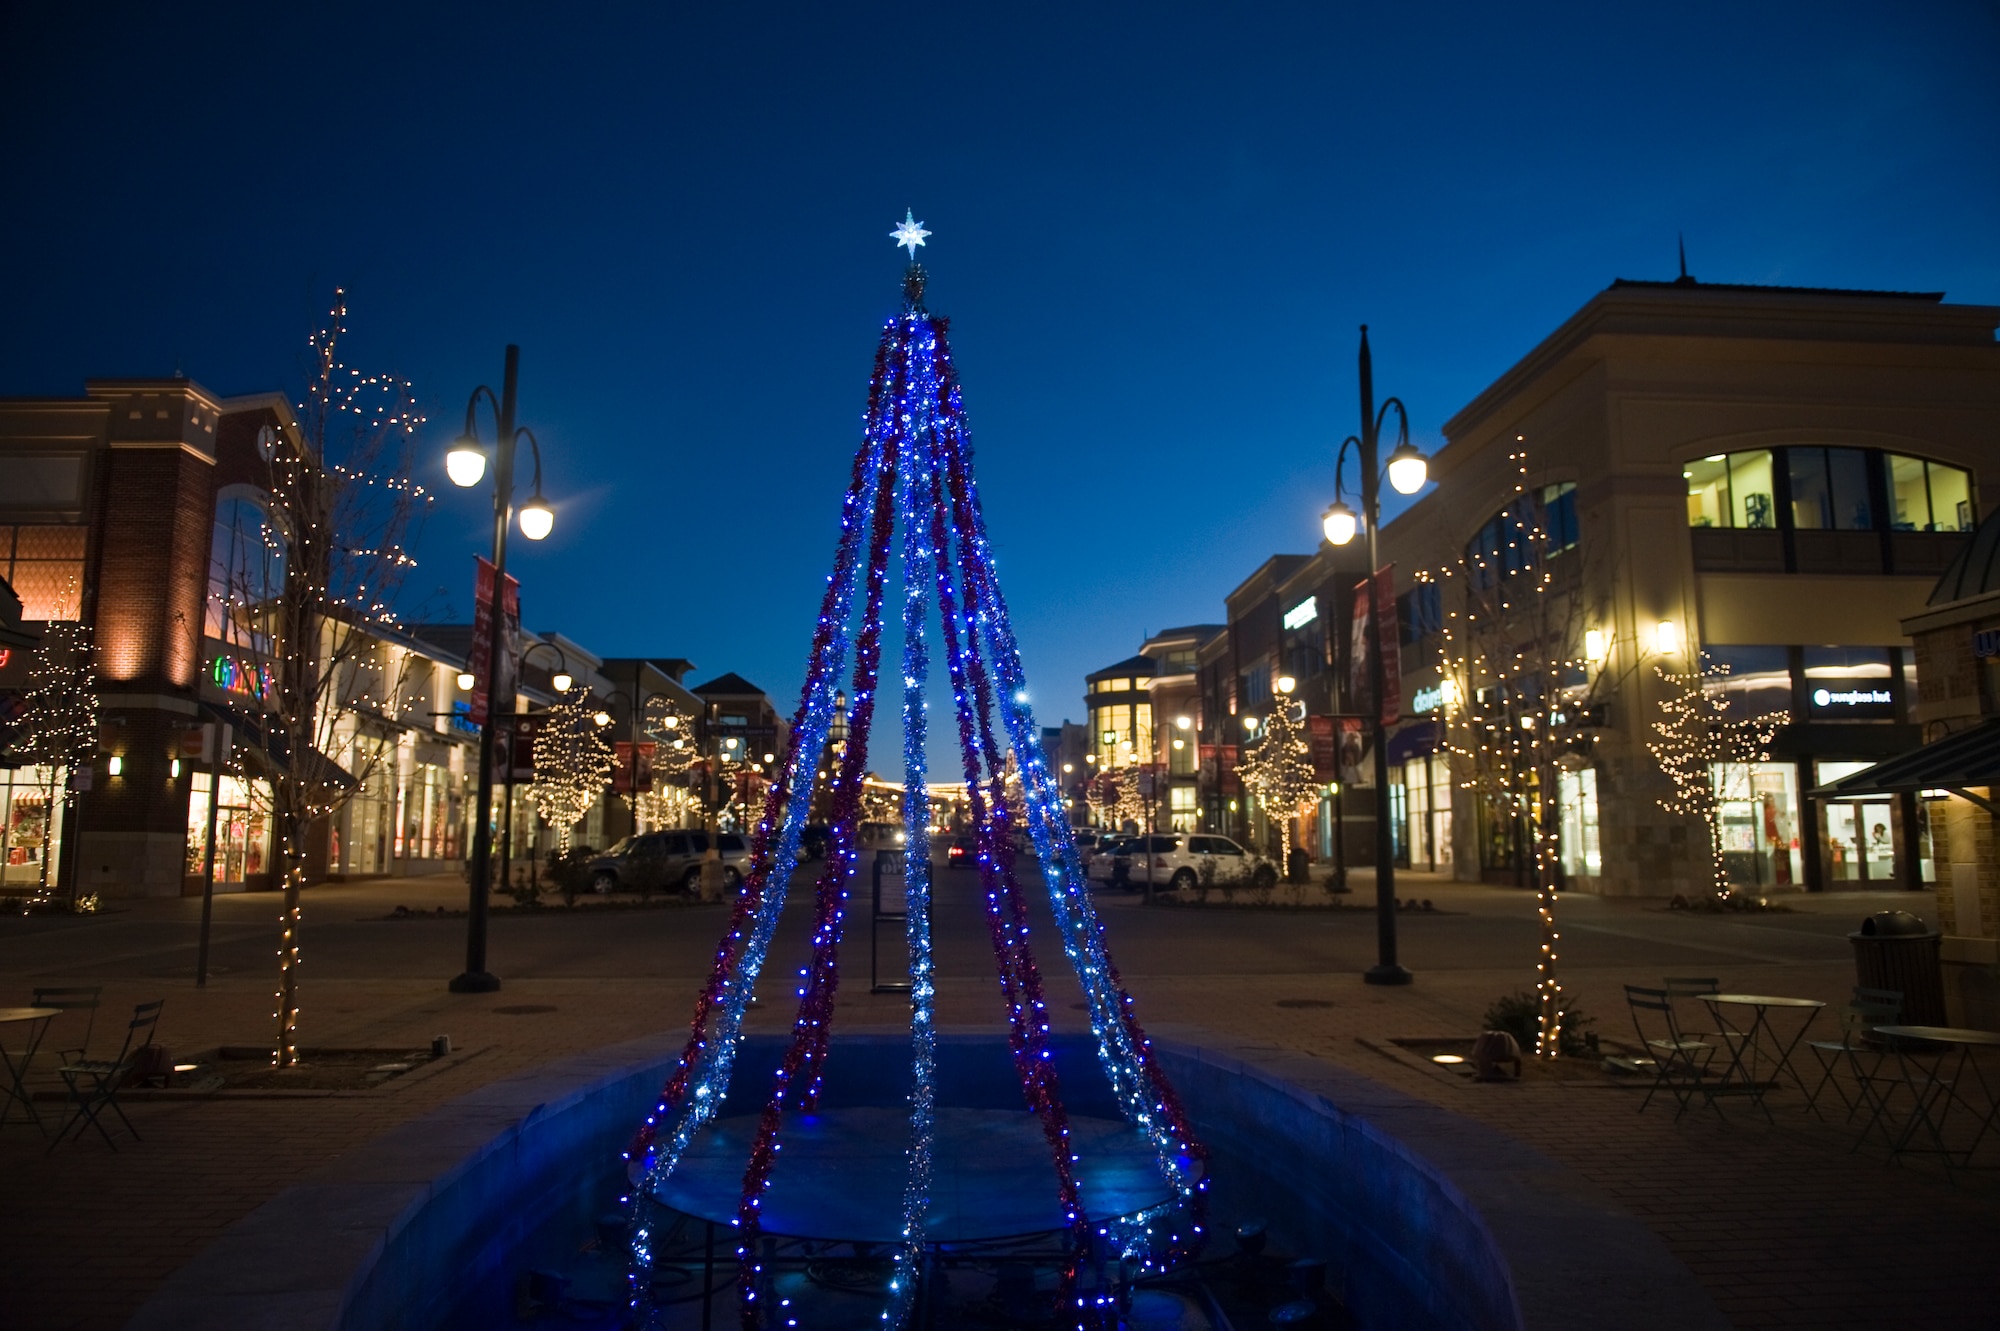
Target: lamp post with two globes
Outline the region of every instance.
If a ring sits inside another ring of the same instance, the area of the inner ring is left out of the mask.
[[[498,397],[486,385],[477,386],[468,402],[464,432],[446,456],[449,479],[462,488],[475,487],[484,476],[489,452],[478,440],[476,414],[482,395],[495,413],[493,578],[488,609],[489,633],[484,661],[469,662],[475,670],[483,669],[488,688],[486,718],[481,730],[465,971],[448,982],[450,991],[463,993],[495,992],[501,980],[485,968],[492,840],[492,766],[501,705],[497,689],[504,652],[502,611],[508,526],[514,515],[514,465],[519,438],[528,439],[534,461],[534,494],[517,511],[522,535],[533,542],[547,538],[553,526],[553,510],[542,496],[540,446],[530,430],[516,425],[519,348],[509,344],[505,351],[503,387]]]
[[[1379,483],[1385,469],[1378,464],[1380,427],[1392,406],[1399,420],[1398,444],[1386,461],[1387,480],[1399,494],[1414,494],[1427,480],[1427,461],[1409,442],[1407,415],[1398,398],[1385,398],[1379,413],[1374,406],[1371,357],[1366,325],[1361,326],[1359,373],[1361,434],[1343,439],[1336,460],[1336,499],[1323,515],[1323,528],[1327,541],[1341,547],[1353,541],[1358,521],[1366,530],[1368,561],[1367,647],[1370,679],[1369,727],[1372,738],[1377,826],[1376,847],[1376,882],[1379,962],[1362,975],[1367,983],[1384,985],[1409,983],[1413,974],[1397,961],[1393,843],[1384,711],[1385,682],[1381,635],[1382,616],[1375,605],[1379,556]],[[1350,445],[1357,450],[1360,471],[1362,512],[1359,516],[1344,502],[1341,477]]]

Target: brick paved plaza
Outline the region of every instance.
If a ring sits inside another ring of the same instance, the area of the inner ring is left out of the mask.
[[[1373,915],[1144,910],[1126,896],[1105,902],[1113,949],[1151,1027],[1180,1035],[1222,1034],[1329,1061],[1499,1127],[1565,1163],[1656,1230],[1737,1326],[1966,1327],[2000,1325],[1990,1253],[2000,1226],[2000,1188],[1981,1178],[1953,1187],[1930,1165],[1890,1168],[1875,1153],[1850,1154],[1847,1128],[1806,1118],[1793,1094],[1779,1100],[1774,1127],[1737,1105],[1724,1123],[1705,1113],[1636,1112],[1638,1095],[1608,1078],[1533,1085],[1477,1085],[1379,1052],[1364,1040],[1469,1034],[1492,998],[1527,985],[1533,969],[1532,898],[1414,876],[1401,886],[1451,912],[1402,920],[1403,957],[1419,977],[1408,990],[1364,988],[1356,973],[1373,959]],[[447,1033],[462,1055],[423,1077],[372,1094],[138,1104],[130,1112],[146,1139],[113,1153],[94,1137],[44,1156],[42,1138],[16,1122],[0,1132],[5,1238],[0,1257],[11,1327],[117,1328],[166,1276],[257,1205],[389,1128],[498,1077],[576,1052],[650,1033],[675,1040],[723,916],[717,907],[496,919],[491,956],[506,985],[498,995],[454,997],[443,986],[462,959],[463,919],[383,920],[394,909],[462,905],[456,878],[315,887],[306,895],[304,1046],[417,1047]],[[163,1042],[179,1053],[263,1040],[270,1006],[275,898],[237,895],[216,901],[215,976],[206,992],[191,985],[198,902],[138,903],[92,919],[0,919],[0,1002],[25,1002],[34,984],[104,983],[107,995],[94,1044],[113,1042],[120,1007],[164,996]],[[1794,914],[1716,918],[1670,914],[1653,903],[1565,898],[1565,979],[1602,1036],[1630,1038],[1619,984],[1656,982],[1664,974],[1718,975],[1728,988],[1844,1001],[1853,979],[1847,932],[1866,914],[1914,900],[1882,894],[1801,898]],[[940,894],[940,1019],[951,1024],[992,1022],[995,1002],[969,875],[944,874]],[[866,993],[865,932],[851,931],[841,1019],[877,1025],[897,1020],[903,999]],[[1046,960],[1059,1014],[1080,1027],[1059,959]],[[753,1025],[773,1029],[790,1015],[766,1006]]]

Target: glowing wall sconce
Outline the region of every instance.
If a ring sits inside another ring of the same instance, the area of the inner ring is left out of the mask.
[[[1608,654],[1608,638],[1602,629],[1588,629],[1584,637],[1584,654],[1587,661],[1592,664],[1603,664]]]
[[[1655,650],[1662,655],[1674,655],[1679,651],[1680,637],[1677,624],[1673,620],[1663,619],[1656,625],[1654,637]]]

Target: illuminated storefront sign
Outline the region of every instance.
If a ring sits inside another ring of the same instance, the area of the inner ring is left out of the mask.
[[[1283,627],[1287,630],[1296,630],[1313,621],[1318,617],[1316,596],[1310,596],[1283,615]]]
[[[261,663],[247,663],[228,656],[219,656],[214,659],[210,671],[211,680],[225,692],[260,700],[267,696],[273,685],[269,665]]]
[[[1444,692],[1441,685],[1428,685],[1418,689],[1413,696],[1411,706],[1414,714],[1421,715],[1435,710],[1443,704]]]
[[[1974,656],[1978,659],[1986,659],[2000,656],[2000,629],[1986,629],[1974,632],[1972,639]]]

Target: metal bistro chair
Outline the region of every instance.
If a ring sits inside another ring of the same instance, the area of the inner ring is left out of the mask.
[[[1721,992],[1719,977],[1682,977],[1668,976],[1663,978],[1663,984],[1670,1001],[1686,998],[1698,998],[1702,995],[1717,994]],[[1702,1015],[1703,1024],[1712,1023],[1718,1028],[1714,1030],[1690,1030],[1683,1028],[1683,1035],[1705,1040],[1716,1039],[1733,1045],[1745,1038],[1743,1033],[1731,1030],[1716,1018],[1714,1012],[1703,1004]]]
[[[120,1054],[113,1060],[78,1059],[58,1068],[74,1109],[48,1147],[50,1153],[74,1127],[81,1141],[83,1123],[95,1127],[115,1152],[116,1144],[101,1118],[105,1110],[115,1113],[136,1141],[141,1137],[116,1101],[120,1089],[130,1075],[140,1049],[149,1042],[165,1002],[161,1000],[135,1005]]]
[[[1625,995],[1641,1045],[1653,1053],[1657,1076],[1639,1108],[1643,1113],[1658,1090],[1665,1088],[1678,1100],[1676,1119],[1685,1112],[1691,1099],[1699,1095],[1716,1107],[1702,1080],[1705,1068],[1716,1047],[1704,1041],[1687,1038],[1680,1028],[1669,991],[1625,985]],[[1664,1032],[1664,1038],[1649,1033],[1647,1014],[1653,1014],[1653,1019]]]
[[[1892,1054],[1887,1046],[1872,1036],[1875,1026],[1895,1023],[1900,1019],[1903,995],[1900,991],[1855,986],[1844,1017],[1842,1034],[1839,1040],[1816,1040],[1806,1042],[1821,1066],[1821,1077],[1806,1096],[1806,1109],[1817,1114],[1817,1100],[1830,1085],[1845,1107],[1847,1122],[1864,1107],[1870,1082],[1879,1078],[1882,1061]],[[1844,1068],[1853,1074],[1854,1083],[1852,1095],[1839,1074]]]
[[[57,1052],[63,1062],[73,1062],[86,1057],[94,1026],[95,1017],[101,1004],[102,986],[84,987],[39,987],[34,989],[31,1006],[69,1011],[87,1011],[86,1028],[81,1042],[74,1046],[60,1047]]]

